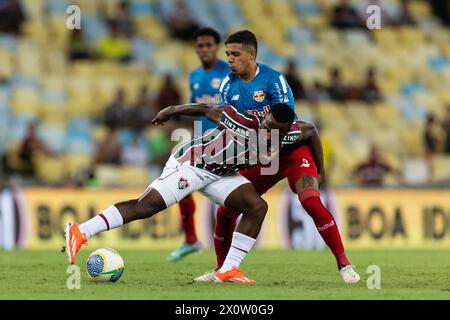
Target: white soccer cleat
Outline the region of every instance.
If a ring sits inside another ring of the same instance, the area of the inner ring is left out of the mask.
[[[194,279],[195,282],[214,282],[214,278],[217,271],[217,269],[214,269]]]
[[[351,265],[348,265],[339,270],[341,276],[345,283],[350,284],[356,283],[360,281],[360,277],[358,273],[357,274]]]

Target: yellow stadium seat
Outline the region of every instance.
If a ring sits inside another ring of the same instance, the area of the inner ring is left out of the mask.
[[[35,21],[42,21],[46,18],[44,17],[45,7],[45,0],[24,0],[22,2],[24,6],[25,11],[27,15],[30,19],[28,20]]]
[[[306,115],[310,116],[313,115],[314,115],[314,113],[313,109],[315,109],[310,103],[305,101],[300,101],[302,102],[296,102],[295,105],[295,110],[298,116],[301,118]]]
[[[374,30],[372,33],[377,44],[378,44],[385,49],[389,50],[390,49],[398,46],[398,41],[397,34],[394,29],[385,27],[386,28],[384,28],[380,30]]]
[[[446,180],[450,179],[450,156],[446,155],[434,155],[432,159],[432,174],[433,180],[437,181],[438,180]]]
[[[342,109],[346,110],[346,119],[361,124],[367,123],[371,121],[370,113],[371,109],[370,111],[371,106],[357,101],[350,101],[346,103],[346,107]]]
[[[45,79],[49,76],[54,75],[59,75],[59,80],[66,79],[62,77],[66,77],[69,70],[69,68],[66,62],[66,53],[62,49],[54,48],[49,48],[43,58],[43,60],[46,66],[46,70],[47,74],[43,79]]]
[[[154,16],[140,16],[136,18],[136,25],[138,30],[138,34],[151,40],[156,44],[164,44],[169,37],[167,29],[163,25],[159,18]]]
[[[98,180],[101,186],[119,186],[121,185],[120,176],[120,167],[115,165],[99,164],[97,164],[95,168],[95,176]]]
[[[0,49],[0,62],[1,60],[0,67],[0,77],[2,77],[9,78],[13,76],[14,72],[14,63],[12,54],[11,54],[7,51]]]
[[[327,102],[321,102],[318,104],[316,109],[318,114],[321,118],[328,118],[337,120],[343,117],[345,113],[345,110],[343,105],[335,102],[329,101]]]
[[[106,104],[111,102],[115,96],[118,88],[119,88],[119,84],[117,78],[112,78],[104,76],[100,76],[102,77],[97,77],[97,81],[95,83],[94,87],[96,103],[93,107],[98,108],[103,108]]]
[[[71,65],[71,73],[76,76],[88,77],[96,74],[96,70],[97,64],[95,63],[82,61],[78,61],[76,62],[72,62]]]
[[[417,19],[422,20],[430,16],[431,15],[431,11],[432,9],[430,4],[425,1],[417,0],[413,1],[411,1],[410,5],[410,9],[413,16]]]
[[[129,186],[141,186],[143,187],[149,184],[149,171],[145,168],[129,166],[122,166],[120,172],[120,181],[122,185]]]
[[[66,154],[64,157],[64,169],[65,171],[68,176],[72,177],[84,170],[86,170],[90,169],[93,163],[93,160],[91,156],[79,154]]]
[[[55,124],[64,125],[66,122],[68,114],[67,109],[63,107],[48,105],[43,105],[40,109],[39,113],[40,117],[40,119],[44,122]]]
[[[438,93],[440,99],[442,103],[446,105],[450,105],[450,91],[446,90]],[[448,87],[447,88],[448,90]]]
[[[424,34],[419,28],[415,27],[401,27],[397,32],[397,34],[398,38],[402,45],[406,46],[408,47],[421,45],[424,41],[425,40],[425,36]]]
[[[195,52],[192,47],[191,49],[187,48],[183,55],[181,55],[180,59],[180,63],[183,69],[187,72],[189,72],[195,68],[199,65],[199,61],[197,56]]]
[[[102,3],[100,1],[84,0],[75,0],[77,1],[73,1],[73,4],[77,5],[81,8],[82,8],[83,13],[92,14],[98,13],[100,3]]]
[[[441,118],[445,117],[443,116],[445,111],[441,102],[439,98],[432,92],[428,92],[428,91],[423,93],[419,93],[414,96],[415,101],[421,106],[425,107],[428,112],[433,113],[436,117]]]
[[[395,157],[394,154],[403,156],[407,154],[403,150],[403,145],[398,138],[400,134],[400,129],[399,131],[395,126],[380,128],[375,132],[370,135],[370,139],[378,146],[379,146],[381,150]]]
[[[372,111],[373,109],[374,120],[381,124],[391,124],[396,122],[400,122],[401,116],[399,112],[395,107],[385,103],[378,103],[373,106]]]
[[[108,130],[105,126],[95,126],[93,130],[93,138],[95,142],[98,142],[104,140],[105,136],[106,137]]]
[[[298,21],[301,24],[305,24],[306,26],[316,30],[319,30],[326,29],[329,23],[329,22],[326,16],[322,15],[318,14],[320,15],[312,15],[304,17]]]
[[[16,61],[17,67],[16,71],[20,74],[26,75],[38,79],[42,77],[43,62],[42,57],[42,53],[41,49],[39,45],[33,45],[29,44],[31,45],[26,45],[20,46],[16,55]]]
[[[40,96],[37,90],[29,88],[20,88],[15,90],[12,99],[12,105],[14,112],[21,114],[27,114],[36,115],[39,110],[40,104]]]
[[[443,48],[444,54],[446,54],[448,56],[450,56],[450,43],[448,43],[444,45],[444,50]]]
[[[36,175],[38,179],[44,182],[51,183],[55,183],[62,182],[64,178],[66,178],[64,167],[64,162],[61,158],[57,157],[51,157],[42,155],[38,155],[34,161],[36,169]]]

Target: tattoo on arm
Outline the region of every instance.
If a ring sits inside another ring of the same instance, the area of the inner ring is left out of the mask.
[[[312,176],[303,176],[301,179],[301,188],[302,190],[311,189],[318,189],[318,182],[316,178]]]

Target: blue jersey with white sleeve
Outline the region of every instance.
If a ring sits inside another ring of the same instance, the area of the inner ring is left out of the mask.
[[[219,104],[220,102],[219,88],[222,81],[229,72],[229,68],[228,63],[222,60],[218,60],[216,64],[212,69],[206,70],[201,66],[193,70],[190,75],[190,88],[191,96],[190,103],[196,103]],[[217,127],[218,125],[208,120],[204,117],[198,117],[197,120],[200,120],[202,124],[202,133],[209,129]]]
[[[242,81],[237,74],[229,73],[224,79],[219,88],[221,103],[234,106],[234,107],[246,110],[249,114],[253,114],[259,116],[263,116],[270,110],[270,106],[278,103],[282,103],[288,105],[295,111],[295,104],[292,92],[285,78],[281,73],[266,65],[258,63],[258,68],[255,76],[251,81],[247,82]],[[280,156],[286,155],[303,143],[297,142],[281,149]]]

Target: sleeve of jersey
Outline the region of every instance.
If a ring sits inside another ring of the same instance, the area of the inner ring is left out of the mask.
[[[269,96],[270,104],[273,105],[279,103],[283,103],[289,105],[293,109],[295,109],[295,105],[293,96],[292,91],[283,75],[279,74],[272,78],[269,84]]]
[[[220,100],[221,100],[220,102],[224,104],[228,104],[229,103],[227,95],[229,90],[230,83],[229,82],[230,79],[229,76],[226,76],[222,81],[220,86],[219,88]]]
[[[230,105],[225,106],[221,117],[220,126],[236,131],[236,128],[247,130],[252,129],[257,131],[260,126],[260,121],[258,117],[254,115],[250,115],[243,110],[235,108]]]

